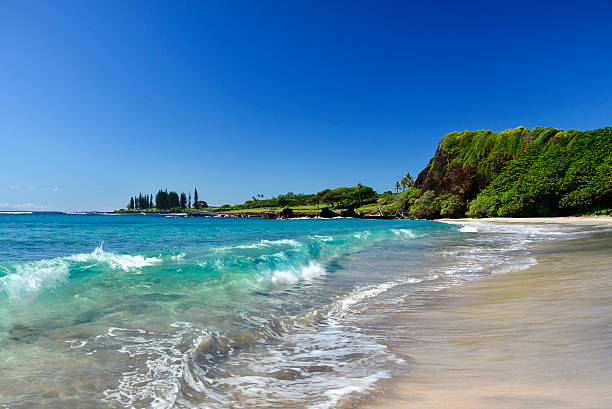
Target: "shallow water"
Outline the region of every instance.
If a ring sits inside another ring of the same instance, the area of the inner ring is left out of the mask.
[[[384,316],[425,305],[429,294],[491,274],[524,269],[537,262],[529,250],[538,243],[591,234],[568,226],[494,226],[483,223],[466,226],[424,221],[396,220],[277,220],[206,218],[167,218],[150,215],[76,215],[36,214],[0,214],[0,405],[13,408],[117,407],[238,408],[328,408],[349,404],[378,390],[381,380],[405,374],[412,369],[410,359],[391,350],[384,341],[393,337],[394,326],[386,323]]]
[[[604,409],[612,407],[610,384],[612,374],[612,233],[606,229],[577,238],[540,244],[530,252],[538,263],[525,271],[513,271],[428,295],[421,306],[408,310],[386,313],[387,320],[397,331],[384,341],[395,354],[413,357],[411,371],[399,377],[384,381],[383,394],[363,407],[388,409],[409,407],[417,409],[451,407],[459,409],[494,408],[531,408]],[[385,306],[381,303],[368,312],[373,316]]]

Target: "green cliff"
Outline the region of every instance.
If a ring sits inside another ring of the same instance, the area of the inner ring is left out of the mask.
[[[434,156],[426,168],[417,177],[416,186],[435,208],[436,200],[442,201],[452,197],[468,215],[474,217],[499,216],[554,216],[593,213],[609,213],[612,208],[612,127],[589,131],[565,130],[537,127],[530,130],[523,126],[498,133],[489,130],[454,132],[444,136]]]

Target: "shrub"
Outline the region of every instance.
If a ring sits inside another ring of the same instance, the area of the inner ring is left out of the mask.
[[[413,217],[421,219],[432,219],[437,218],[440,214],[440,207],[438,199],[433,191],[429,190],[422,194],[422,196],[416,200],[410,209],[410,213]]]
[[[454,195],[445,195],[444,197],[440,197],[440,215],[444,217],[455,218],[463,216],[464,212],[458,196]]]

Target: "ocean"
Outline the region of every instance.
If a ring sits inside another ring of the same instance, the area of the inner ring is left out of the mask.
[[[494,274],[525,269],[537,263],[530,251],[537,244],[591,234],[588,230],[558,225],[495,225],[484,223],[447,223],[419,220],[304,219],[266,220],[255,218],[190,218],[132,214],[100,214],[26,213],[0,214],[0,408],[322,408],[351,407],[379,391],[381,381],[410,373],[413,365],[410,354],[396,354],[384,341],[399,330],[386,316],[422,307],[431,294]],[[410,323],[403,323],[402,332],[410,331]]]

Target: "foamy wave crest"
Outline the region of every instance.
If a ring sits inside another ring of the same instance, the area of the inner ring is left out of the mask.
[[[393,234],[397,235],[398,236],[412,238],[416,238],[417,236],[412,230],[408,229],[392,229]]]
[[[308,248],[296,242],[291,249],[271,254],[265,254],[251,260],[252,269],[256,272],[260,280],[264,280],[273,284],[291,284],[303,280],[310,280],[314,278],[325,274],[325,269],[312,253],[310,253]]]
[[[205,271],[222,275],[228,283],[239,282],[256,290],[270,286],[293,284],[300,281],[308,281],[326,274],[325,265],[329,258],[321,255],[320,248],[312,243],[308,244],[291,239],[283,239],[279,240],[263,240],[249,244],[242,244],[214,249],[201,260],[195,263]]]
[[[157,264],[163,261],[158,257],[148,257],[141,255],[133,255],[117,254],[104,251],[101,243],[92,253],[86,254],[79,254],[68,257],[69,260],[81,263],[104,263],[108,265],[113,269],[120,269],[124,271],[127,271]]]
[[[72,272],[80,272],[99,265],[103,266],[105,270],[136,271],[144,267],[155,265],[161,263],[162,259],[158,257],[149,257],[141,255],[131,255],[117,254],[104,251],[100,245],[92,253],[76,254],[71,256],[25,262],[5,262],[0,265],[0,292],[6,293],[11,301],[29,302],[46,290],[52,290],[67,282]],[[180,261],[180,256],[170,256],[171,260]]]
[[[377,246],[389,240],[400,240],[413,239],[418,237],[411,229],[400,228],[376,231],[363,231],[331,236],[327,235],[318,235],[306,236],[298,240],[292,239],[262,240],[257,242],[240,244],[213,249],[211,253],[195,264],[211,272],[230,275],[235,275],[237,279],[243,280],[245,275],[255,277],[257,282],[269,285],[292,284],[302,280],[307,281],[326,274],[326,267],[336,259],[362,250],[372,246]]]
[[[324,275],[326,272],[323,266],[316,262],[312,261],[308,265],[291,269],[282,269],[273,271],[270,278],[272,283],[288,283],[286,284],[294,283],[301,280],[308,281],[316,277]]]
[[[333,237],[331,236],[319,235],[316,235],[312,236],[313,239],[318,240],[323,242],[332,241],[333,239]]]
[[[291,239],[269,240],[263,239],[258,242],[251,243],[220,247],[215,249],[217,251],[230,251],[238,249],[253,249],[268,248],[278,246],[301,246],[302,244],[295,240]]]
[[[48,260],[33,261],[15,265],[12,268],[0,267],[0,272],[7,274],[0,278],[0,290],[5,291],[11,301],[29,301],[36,297],[42,291],[46,289],[52,289],[62,282],[66,281],[69,275],[69,264],[63,259],[52,259]]]
[[[364,231],[362,232],[354,233],[353,236],[358,239],[362,239],[364,240],[368,238],[371,234],[369,231]]]

